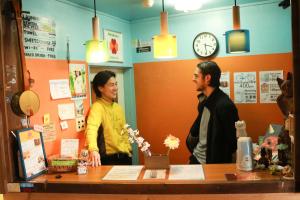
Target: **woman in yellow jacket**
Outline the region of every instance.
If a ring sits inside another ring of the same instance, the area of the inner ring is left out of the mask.
[[[124,112],[121,106],[115,102],[114,102],[117,97],[117,92],[118,88],[114,72],[105,70],[98,73],[93,80],[93,89],[96,94],[97,98],[96,102],[93,103],[88,116],[86,134],[86,140],[92,165],[96,167],[101,165],[132,165],[131,152],[131,146],[129,142],[127,133],[122,133],[122,130],[126,122]]]

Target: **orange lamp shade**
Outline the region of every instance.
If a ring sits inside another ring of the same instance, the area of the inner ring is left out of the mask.
[[[86,62],[89,63],[93,63],[106,62],[108,59],[108,49],[106,40],[90,40],[86,42]]]

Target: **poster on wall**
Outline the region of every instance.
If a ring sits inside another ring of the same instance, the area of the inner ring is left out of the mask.
[[[86,97],[86,75],[85,64],[69,64],[69,76],[70,88],[72,99],[85,99]]]
[[[23,14],[23,24],[24,42],[25,56],[30,57],[37,58],[56,59],[56,24],[54,20],[44,17],[40,17],[28,14]]]
[[[261,71],[259,72],[260,86],[260,103],[276,103],[277,96],[278,97],[281,93],[281,91],[279,87],[277,82],[277,78],[279,78],[283,79],[283,71],[281,70],[277,70],[279,71]]]
[[[123,40],[122,33],[109,30],[104,30],[104,38],[107,42],[108,43],[109,55],[109,61],[114,62],[123,62]]]
[[[237,103],[257,103],[257,91],[256,76],[256,72],[238,72],[234,73],[234,102]]]
[[[22,174],[19,175],[26,180],[29,180],[45,172],[46,172],[46,159],[43,140],[40,132],[34,130],[30,128],[19,130],[16,133],[18,145],[19,145],[20,155],[20,159],[22,167]]]
[[[230,72],[223,72],[221,73],[220,82],[220,89],[230,97]]]

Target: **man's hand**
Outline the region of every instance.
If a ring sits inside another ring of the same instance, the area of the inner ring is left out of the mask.
[[[92,167],[97,167],[101,165],[100,155],[99,152],[95,151],[90,151],[90,159]]]

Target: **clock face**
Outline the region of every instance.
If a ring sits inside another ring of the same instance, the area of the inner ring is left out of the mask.
[[[196,36],[193,43],[193,47],[194,51],[198,56],[203,57],[207,57],[211,56],[217,52],[218,48],[218,43],[217,39],[213,34],[206,32],[202,32]]]

